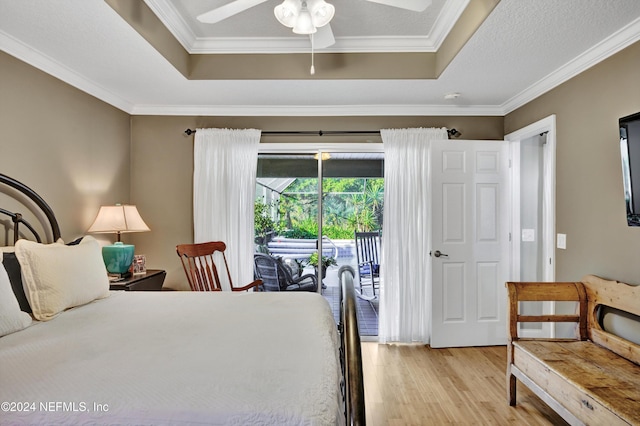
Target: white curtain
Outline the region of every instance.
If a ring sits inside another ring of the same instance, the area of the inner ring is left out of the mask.
[[[227,244],[226,255],[233,283],[237,286],[246,285],[253,280],[254,224],[254,207],[258,148],[261,134],[260,130],[250,129],[197,129],[194,145],[194,242],[223,241]]]
[[[385,157],[384,172],[384,210],[380,305],[379,342],[430,343],[431,300],[431,273],[429,253],[431,224],[429,151],[431,140],[443,140],[448,138],[446,129],[381,129]]]

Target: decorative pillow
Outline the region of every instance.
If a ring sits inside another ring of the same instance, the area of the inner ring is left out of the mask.
[[[4,252],[3,254],[2,261],[12,287],[14,295],[18,302],[21,310],[28,313],[33,312],[28,302],[23,285],[21,273],[21,268],[17,258],[15,252]]]
[[[20,307],[13,292],[9,278],[3,264],[0,262],[0,336],[2,336],[21,330],[27,327],[32,323],[32,319],[30,315],[20,310]]]
[[[22,311],[28,313],[33,313],[26,296],[22,280],[21,268],[15,253],[15,246],[4,246],[0,248],[0,253],[2,253],[2,257],[0,260],[3,263],[10,280],[12,289]],[[64,242],[61,238],[57,240],[57,244],[64,244]],[[78,244],[81,238],[69,244],[73,243]]]
[[[65,309],[85,304],[97,299],[109,296],[109,279],[102,257],[100,245],[92,236],[86,236],[78,245],[70,246],[56,243],[46,245],[20,239],[16,244],[16,254],[22,269],[22,276],[27,298],[36,319],[44,321],[52,319]]]

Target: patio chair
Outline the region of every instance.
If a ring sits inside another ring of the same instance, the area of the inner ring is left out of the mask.
[[[192,291],[223,291],[218,273],[218,268],[214,259],[215,253],[220,253],[228,279],[232,291],[246,291],[252,289],[255,291],[257,287],[261,285],[262,281],[256,280],[249,284],[241,287],[234,287],[232,281],[225,254],[226,244],[221,241],[200,243],[176,245],[176,250],[181,261],[190,286]]]
[[[380,253],[381,240],[379,231],[374,232],[355,232],[355,245],[358,268],[358,278],[359,296],[365,298],[376,298],[376,289],[379,289]],[[363,291],[363,287],[371,286],[371,295],[366,295]]]
[[[281,259],[260,253],[254,253],[254,277],[263,281],[262,287],[266,291],[308,291],[313,292],[317,291],[317,279],[315,275],[311,274],[307,274],[294,278],[289,267],[282,262]]]

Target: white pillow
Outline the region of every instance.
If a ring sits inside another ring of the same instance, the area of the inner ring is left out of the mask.
[[[12,289],[8,275],[1,260],[0,254],[0,336],[2,336],[21,330],[27,327],[32,323],[32,319],[30,315],[20,310],[20,307]]]
[[[23,282],[27,298],[32,309],[34,317],[39,320],[46,321],[53,318],[65,309],[85,304],[97,299],[109,296],[109,281],[107,271],[104,264],[99,243],[92,236],[86,236],[78,245],[70,246],[57,243],[47,245],[25,240],[19,240],[16,244],[16,255],[21,266]]]

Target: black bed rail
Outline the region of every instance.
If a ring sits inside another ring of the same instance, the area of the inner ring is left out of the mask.
[[[345,412],[347,425],[366,425],[363,373],[362,366],[361,344],[358,325],[354,284],[355,271],[352,267],[345,265],[340,268],[338,272],[341,288],[341,305],[340,326],[343,364],[345,383]]]
[[[51,207],[37,193],[27,186],[20,182],[10,177],[0,173],[0,182],[15,189],[26,196],[33,201],[36,205],[45,215],[50,225],[54,242],[61,237],[59,225]],[[23,219],[19,213],[15,213],[9,212],[3,209],[2,213],[7,214],[12,217],[14,224],[14,240],[18,239],[19,230],[18,223],[23,223],[36,237],[40,241],[39,237],[30,224]]]

